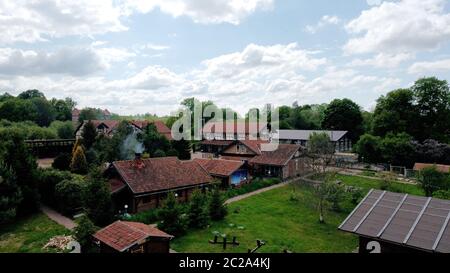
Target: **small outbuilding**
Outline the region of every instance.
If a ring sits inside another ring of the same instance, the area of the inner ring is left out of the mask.
[[[450,253],[450,200],[444,200],[378,190],[371,190],[355,209],[339,227],[340,230],[358,235],[359,237],[359,253],[368,253],[374,251],[384,253]]]
[[[249,183],[250,179],[247,164],[241,161],[226,160],[218,159],[194,159],[194,161],[204,168],[212,177],[221,181],[221,185],[225,188],[230,187],[238,187],[244,184]]]
[[[94,240],[100,248],[100,253],[169,253],[170,249],[170,240],[174,237],[152,226],[137,222],[117,221],[100,230],[93,235]]]

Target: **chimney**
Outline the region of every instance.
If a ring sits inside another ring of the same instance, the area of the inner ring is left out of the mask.
[[[133,166],[137,169],[143,169],[145,166],[145,164],[142,159],[142,154],[137,152],[135,154],[135,159],[133,163]]]
[[[135,160],[141,160],[142,154],[143,153],[135,152]]]

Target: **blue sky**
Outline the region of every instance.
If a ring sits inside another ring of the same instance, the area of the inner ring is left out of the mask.
[[[167,114],[176,109],[183,98],[194,96],[200,99],[211,99],[221,106],[235,109],[242,113],[252,107],[260,107],[267,103],[276,105],[291,104],[297,100],[300,104],[329,102],[334,98],[349,97],[368,110],[372,109],[378,97],[393,89],[410,86],[417,78],[434,75],[449,81],[450,61],[450,6],[447,0],[400,0],[396,1],[366,0],[327,1],[285,0],[215,0],[171,0],[61,1],[50,0],[34,1],[3,1],[0,6],[0,91],[15,94],[30,88],[38,88],[49,97],[73,97],[81,107],[87,106],[107,108],[120,114],[152,113]]]

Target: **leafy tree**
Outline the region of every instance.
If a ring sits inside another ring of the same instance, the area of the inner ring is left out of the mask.
[[[7,167],[2,163],[0,161],[0,225],[11,221],[15,218],[17,213],[17,209],[22,200],[22,195],[14,174],[11,169]]]
[[[411,167],[414,165],[414,148],[412,144],[412,137],[405,133],[401,133],[396,135],[389,133],[381,142],[381,149],[385,162],[395,165]]]
[[[37,164],[34,158],[30,153],[24,141],[24,135],[20,130],[13,128],[6,128],[4,129],[0,129],[0,159],[2,159],[4,164],[15,174],[17,183],[23,197],[17,211],[20,215],[31,213],[38,210],[39,204],[39,196],[36,181]]]
[[[356,141],[362,133],[363,129],[363,120],[360,108],[357,104],[352,101],[348,99],[334,99],[328,106],[325,111],[325,115],[322,124],[322,128],[332,130],[342,130],[349,131],[349,137],[354,141]]]
[[[335,148],[329,137],[327,133],[318,133],[314,132],[311,136],[307,144],[307,152],[308,162],[312,170],[317,173],[325,173],[327,168],[331,163],[334,157],[335,152]]]
[[[79,120],[77,121],[82,122],[88,120],[103,120],[104,118],[103,112],[99,109],[91,108],[85,108],[80,111]]]
[[[14,98],[15,97],[10,94],[6,92],[0,95],[0,103],[1,103],[10,99]]]
[[[158,149],[154,152],[153,157],[153,158],[157,158],[166,157],[166,153],[162,150],[160,149]]]
[[[81,208],[83,204],[82,200],[83,194],[83,189],[80,181],[74,180],[65,180],[55,185],[55,195],[59,211],[65,215],[72,216],[77,210],[77,209]]]
[[[75,239],[80,243],[82,252],[90,252],[93,248],[92,237],[96,231],[97,229],[91,220],[86,216],[82,216],[78,224],[75,228],[74,231]]]
[[[438,190],[433,193],[433,197],[435,198],[447,200],[450,200],[450,191],[448,190]]]
[[[183,140],[175,141],[171,141],[171,145],[173,149],[177,152],[178,158],[181,160],[190,160],[191,158],[191,144],[189,141],[182,139]]]
[[[41,203],[42,202],[50,206],[56,206],[57,204],[56,196],[55,191],[56,185],[64,181],[70,181],[75,179],[73,175],[67,171],[62,171],[50,169],[39,169],[38,174],[38,188],[41,199]]]
[[[400,89],[389,92],[386,96],[380,97],[377,101],[377,105],[373,117],[373,133],[378,136],[384,136],[390,133],[400,133],[404,132],[412,135],[416,134],[415,124],[416,126],[417,115],[414,103],[414,93],[409,89]]]
[[[319,213],[319,223],[325,223],[324,216],[325,210],[330,207],[335,210],[339,210],[340,208],[339,204],[342,200],[344,196],[344,190],[342,186],[336,184],[335,179],[335,174],[329,174],[325,176],[324,181],[314,187],[314,192],[317,198],[317,202]]]
[[[163,152],[165,157],[165,152],[169,150],[170,148],[170,143],[165,136],[160,134],[157,130],[157,129],[155,125],[151,123],[144,129],[143,136],[143,143],[145,147],[147,152],[155,158],[157,153],[157,149]],[[159,155],[162,155],[162,152],[158,152]]]
[[[113,219],[113,208],[111,196],[111,192],[107,182],[103,177],[101,171],[98,169],[93,169],[89,174],[86,181],[86,185],[84,195],[84,205],[88,216],[95,224],[99,226],[103,226],[109,224]]]
[[[189,225],[194,228],[205,228],[209,223],[209,213],[208,209],[206,196],[199,190],[195,190],[191,195],[191,199],[189,203],[189,212],[188,210]]]
[[[83,145],[84,145],[86,149],[90,149],[94,143],[96,139],[97,135],[97,131],[95,126],[92,121],[89,120],[83,127],[82,133],[81,134],[83,141]]]
[[[187,220],[184,216],[182,207],[179,204],[176,198],[174,192],[169,193],[161,208],[159,212],[159,217],[161,220],[158,224],[158,228],[163,230],[166,232],[175,236],[183,235],[186,231],[187,227]]]
[[[71,165],[70,163],[70,168],[73,173],[82,174],[86,174],[88,170],[88,166],[86,158],[84,153],[84,149],[80,146],[78,146],[75,152],[72,156]]]
[[[210,218],[214,221],[218,221],[224,219],[228,212],[227,207],[224,202],[224,198],[218,186],[217,186],[212,190],[209,204],[209,208]]]
[[[73,139],[74,137],[74,132],[73,123],[70,121],[65,121],[65,122],[57,120],[58,121],[55,121],[50,124],[50,128],[56,131],[58,138],[63,139]]]
[[[450,164],[450,144],[441,143],[437,141],[432,139],[428,139],[422,143],[415,141],[412,143],[414,147],[415,153],[416,162],[428,163]]]
[[[381,137],[375,136],[369,134],[365,134],[360,137],[359,141],[355,144],[354,148],[359,157],[363,162],[372,163],[379,163],[383,161],[383,158],[381,148]]]
[[[419,178],[419,182],[421,186],[425,192],[426,196],[430,197],[433,196],[433,193],[440,190],[445,190],[445,191],[450,189],[450,183],[448,174],[440,173],[435,166],[434,167],[426,168],[420,171]]]
[[[450,90],[447,81],[443,80],[439,80],[434,77],[429,78],[422,78],[415,82],[411,89],[414,94],[416,100],[418,113],[419,113],[419,123],[415,122],[414,125],[419,125],[420,130],[417,136],[418,140],[422,141],[429,138],[435,139],[439,141],[446,142],[450,141]]]
[[[71,121],[72,119],[72,111],[76,105],[76,102],[71,99],[72,98],[67,98],[63,100],[61,100],[53,98],[53,99],[49,100],[54,109],[55,113],[55,119],[59,121]]]
[[[38,115],[37,110],[34,104],[29,100],[24,100],[13,98],[15,99],[10,99],[0,104],[0,119],[4,119],[17,122],[24,121],[35,121]]]
[[[34,89],[32,90],[28,90],[23,92],[18,95],[18,98],[26,100],[28,99],[41,98],[45,99],[45,95],[41,92],[38,90]]]
[[[56,116],[55,111],[51,104],[44,98],[40,97],[36,97],[31,99],[31,101],[35,107],[37,114],[36,119],[34,120],[39,126],[43,126],[46,127],[50,125],[53,120],[54,122],[55,116]]]

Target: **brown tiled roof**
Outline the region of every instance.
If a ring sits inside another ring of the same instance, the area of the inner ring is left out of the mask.
[[[223,176],[229,176],[242,167],[245,164],[241,161],[222,160],[218,159],[194,159],[195,163],[196,162],[205,169],[208,173],[212,175]]]
[[[249,134],[251,130],[257,130],[257,132],[261,132],[263,130],[267,128],[267,125],[263,125],[262,123],[243,121],[224,121],[222,122],[209,122],[204,125],[203,129],[203,133],[222,133]]]
[[[339,229],[344,231],[371,238],[412,248],[419,249],[431,252],[450,253],[450,201],[391,192],[376,190],[371,190],[368,194],[340,226]]]
[[[450,171],[450,165],[431,164],[422,163],[416,163],[414,166],[414,170],[416,171],[420,171],[426,168],[429,168],[436,167],[437,171],[444,173],[449,173]]]
[[[167,139],[172,140],[171,129],[167,127],[165,123],[161,121],[149,121],[138,120],[134,121],[131,121],[131,123],[137,127],[142,130],[147,126],[150,124],[154,124],[158,132],[159,133],[165,136]]]
[[[270,141],[262,140],[239,140],[239,142],[240,142],[246,146],[251,150],[257,154],[257,155],[261,155],[261,145],[264,144],[268,144],[269,142]]]
[[[126,185],[122,180],[115,178],[113,178],[109,180],[109,182],[111,193],[115,193],[121,190],[126,187]]]
[[[166,157],[164,158],[155,158],[138,160],[122,161],[113,162],[113,165],[123,179],[135,194],[155,192],[169,190],[183,187],[187,187],[209,183],[213,182],[213,179],[199,164],[193,161],[181,161],[175,157]]]
[[[277,149],[273,151],[262,151],[261,154],[256,156],[249,161],[250,164],[264,165],[281,166],[285,166],[289,161],[301,147],[300,145],[288,144],[279,144]]]
[[[93,235],[94,238],[106,244],[116,250],[120,252],[125,251],[136,244],[140,244],[144,242],[148,237],[155,237],[172,238],[174,237],[154,227],[149,226],[138,222],[117,221],[100,230]]]
[[[220,146],[228,146],[230,145],[235,141],[231,140],[205,140],[200,143],[203,145]]]

